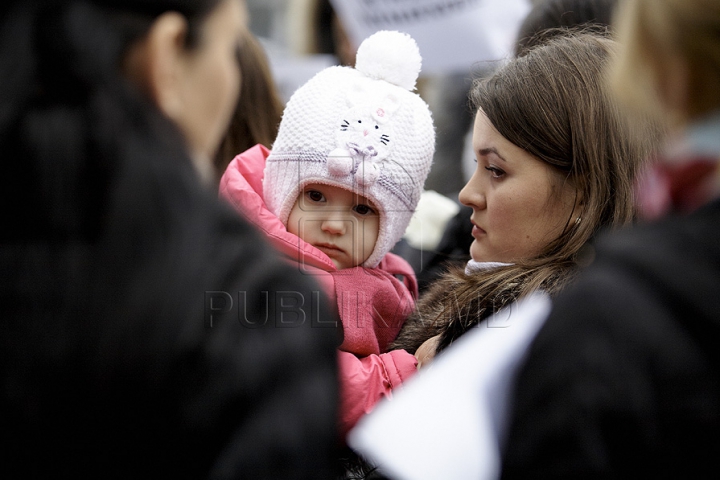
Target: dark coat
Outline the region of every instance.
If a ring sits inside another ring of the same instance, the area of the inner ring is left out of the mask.
[[[503,478],[683,478],[717,477],[720,467],[720,309],[720,200],[686,217],[669,218],[657,224],[642,226],[598,241],[595,261],[575,283],[556,298],[552,313],[533,344],[517,382],[513,417],[504,455]]]
[[[133,478],[334,478],[336,437],[336,319],[316,285],[278,259],[257,233],[200,185],[189,162],[160,155],[126,157],[103,179],[98,177],[97,215],[88,228],[74,227],[60,217],[35,216],[37,228],[8,210],[22,208],[25,216],[34,213],[25,204],[2,204],[3,216],[15,222],[3,232],[0,246],[0,435],[3,446],[0,477]]]

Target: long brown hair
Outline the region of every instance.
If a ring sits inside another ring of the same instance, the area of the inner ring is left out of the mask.
[[[614,41],[588,33],[575,33],[550,39],[503,66],[487,78],[474,82],[470,97],[475,110],[481,109],[502,136],[562,173],[577,191],[576,204],[581,220],[569,217],[563,233],[549,244],[536,256],[505,267],[468,275],[460,269],[451,270],[435,283],[419,301],[416,309],[393,346],[414,351],[426,339],[441,333],[440,351],[468,329],[510,303],[539,288],[552,295],[561,289],[572,279],[583,256],[583,247],[599,230],[625,225],[634,218],[633,179],[643,160],[649,156],[655,139],[651,128],[641,132],[623,118],[605,90],[604,70],[615,49]]]
[[[242,74],[241,89],[237,105],[228,129],[215,157],[214,164],[218,180],[222,176],[229,163],[238,154],[257,144],[261,144],[270,148],[278,132],[284,106],[271,71],[267,56],[261,44],[253,34],[246,30],[238,51],[238,62]]]

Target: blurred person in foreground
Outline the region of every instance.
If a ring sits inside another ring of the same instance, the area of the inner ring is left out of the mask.
[[[1,477],[157,478],[333,478],[336,433],[335,317],[313,285],[279,261],[256,231],[219,202],[211,188],[212,159],[235,106],[241,78],[236,56],[246,24],[245,4],[241,0],[25,1],[4,2],[0,19],[0,142],[2,148],[0,262],[0,343]],[[317,328],[319,318],[333,328]]]
[[[616,15],[620,54],[612,69],[611,83],[619,98],[635,112],[664,119],[674,135],[638,182],[638,200],[645,223],[627,231],[607,236],[596,242],[595,260],[578,281],[555,300],[552,312],[532,345],[516,384],[512,424],[504,456],[502,478],[707,478],[720,472],[720,352],[717,347],[720,336],[720,179],[718,166],[720,151],[720,0],[630,0],[623,2]]]

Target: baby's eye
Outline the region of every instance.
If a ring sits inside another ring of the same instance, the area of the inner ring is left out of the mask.
[[[379,126],[377,125],[375,125],[375,129],[379,129]]]
[[[375,210],[371,207],[367,205],[363,204],[358,204],[352,209],[358,214],[363,216],[368,215],[375,214]]]
[[[313,202],[321,202],[325,200],[324,195],[319,191],[313,190],[309,190],[305,193],[307,197],[307,198]]]
[[[496,167],[492,166],[484,167],[484,168],[491,173],[491,177],[497,179],[501,178],[505,175],[504,171]]]

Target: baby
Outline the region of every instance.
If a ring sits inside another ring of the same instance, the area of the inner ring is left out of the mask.
[[[271,153],[259,144],[234,158],[220,182],[220,194],[263,231],[271,243],[307,273],[314,275],[337,305],[343,333],[340,358],[343,430],[347,430],[362,413],[378,400],[366,398],[364,381],[389,385],[388,391],[415,371],[416,357],[401,351],[385,353],[413,306],[418,288],[411,265],[389,251],[402,236],[418,203],[433,158],[435,135],[429,107],[413,91],[422,61],[415,41],[406,34],[382,30],[365,40],[358,49],[356,68],[335,66],[323,70],[296,91],[287,104]],[[385,375],[383,382],[369,376]]]

